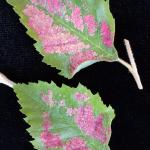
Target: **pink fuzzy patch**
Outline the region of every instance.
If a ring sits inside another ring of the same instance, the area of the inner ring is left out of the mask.
[[[66,114],[68,115],[66,116],[72,116],[76,114],[78,110],[75,108],[67,108]]]
[[[84,107],[80,107],[76,113],[74,117],[75,121],[79,128],[83,131],[88,135],[93,137],[98,140],[102,143],[107,143],[109,139],[110,135],[110,134],[106,128],[104,128],[103,123],[103,117],[104,116],[100,115],[99,116],[95,118],[94,115],[93,108],[90,106],[86,106]]]
[[[97,27],[97,22],[95,20],[94,16],[88,15],[84,17],[84,22],[86,25],[88,29],[88,31],[90,35],[94,35],[95,31],[96,33]]]
[[[61,5],[60,0],[47,0],[48,7],[48,11],[51,13],[55,13],[59,12],[59,11],[61,7]]]
[[[86,147],[86,142],[82,139],[78,137],[75,137],[73,138],[67,142],[65,146],[65,150],[89,150],[87,146]]]
[[[29,17],[29,26],[33,28],[39,35],[47,33],[49,29],[52,25],[53,20],[47,15],[44,14],[46,13],[42,12],[44,11],[38,10],[35,6],[29,5],[28,4],[24,10],[24,14]]]
[[[43,43],[45,50],[46,53],[57,53],[62,54],[67,53],[72,54],[70,53],[75,53],[79,52],[83,49],[89,48],[89,46],[84,44],[84,43],[79,41],[77,37],[74,36],[69,33],[61,31],[59,32],[55,33],[57,34],[53,34],[46,36],[46,34],[43,38]]]
[[[55,135],[47,131],[43,131],[40,136],[40,137],[46,148],[57,148],[62,147],[62,143],[58,135]]]
[[[31,2],[35,4],[39,4],[40,3],[39,0],[31,0]]]
[[[83,131],[88,135],[92,135],[93,133],[95,123],[93,114],[93,110],[91,106],[88,106],[84,107],[80,107],[77,112],[75,116],[75,121],[81,130]]]
[[[96,60],[97,59],[97,55],[96,52],[92,51],[93,50],[90,50],[86,51],[77,53],[74,55],[70,57],[71,67],[71,72],[75,72],[73,71],[76,70],[79,65],[84,62],[92,60]]]
[[[75,7],[73,11],[72,10],[71,20],[74,25],[74,27],[78,29],[79,30],[83,31],[84,29],[83,19],[81,15],[81,12],[79,7]]]
[[[89,98],[87,94],[81,93],[80,92],[76,92],[74,96],[74,98],[78,101],[87,101]]]
[[[104,20],[101,24],[101,29],[102,41],[104,45],[110,48],[113,46],[113,38],[110,28],[106,22]]]
[[[23,11],[25,15],[29,17],[36,16],[38,14],[43,15],[43,12],[39,11],[37,8],[32,5],[27,5],[25,9]]]
[[[40,138],[42,142],[43,142],[46,149],[51,148],[58,148],[63,146],[62,142],[59,136],[50,132],[49,130],[51,127],[51,123],[49,118],[49,114],[46,112],[44,112],[42,118],[43,116],[43,126],[42,124],[43,130],[41,134],[40,133]]]
[[[49,113],[48,112],[44,112],[42,116],[43,120],[43,122],[42,126],[44,130],[48,131],[51,127],[51,123],[49,117]]]
[[[103,126],[103,116],[101,115],[99,116],[95,119],[95,125],[93,135],[95,138],[100,140],[102,144],[103,143],[107,143],[107,135],[106,130]]]
[[[42,93],[41,95],[42,99],[46,104],[50,106],[54,106],[55,105],[55,101],[53,99],[53,95],[51,90],[48,90],[48,94],[44,94]]]
[[[41,41],[44,48],[44,51],[47,53],[54,54],[52,53],[66,54],[64,53],[71,54],[77,53],[79,52],[83,49],[88,49],[90,45],[86,45],[82,42],[81,42],[77,36],[72,35],[62,27],[61,26],[53,25],[53,21],[51,17],[45,14],[44,13],[43,11],[39,10],[35,7],[31,5],[27,5],[25,9],[24,10],[25,16],[26,14],[29,18],[29,26],[34,29],[34,30],[38,35]]]

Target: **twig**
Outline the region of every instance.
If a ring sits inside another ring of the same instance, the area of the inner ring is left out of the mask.
[[[0,83],[4,84],[12,88],[14,88],[12,87],[16,84],[15,83],[7,78],[4,74],[0,73]]]
[[[130,64],[119,58],[118,61],[119,62],[127,68],[128,68],[130,72],[133,76],[136,82],[139,89],[142,90],[143,88],[143,86],[139,75],[135,61],[131,47],[129,41],[125,39],[124,41],[127,51],[129,59],[131,64]]]

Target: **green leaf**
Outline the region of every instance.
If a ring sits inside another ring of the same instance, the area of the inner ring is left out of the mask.
[[[110,138],[111,132],[111,122],[115,116],[114,111],[111,106],[107,107],[101,100],[98,94],[94,95],[88,90],[83,86],[79,84],[77,88],[71,88],[63,84],[62,87],[58,87],[52,82],[51,84],[44,82],[40,82],[38,83],[29,83],[28,85],[24,84],[17,84],[13,87],[16,94],[19,99],[19,103],[22,107],[21,112],[26,115],[25,121],[31,126],[28,131],[34,139],[31,143],[32,143],[35,149],[43,150],[46,146],[48,150],[62,150],[68,146],[73,149],[84,148],[80,146],[85,146],[86,150],[108,150],[109,148],[108,143]]]
[[[106,61],[110,62],[118,60],[118,55],[116,50],[113,44],[115,32],[115,22],[109,8],[109,0],[74,0],[69,1],[67,0],[52,0],[51,2],[47,0],[22,0],[20,4],[18,0],[7,0],[13,7],[15,11],[20,17],[20,21],[24,24],[27,29],[27,34],[37,41],[34,45],[37,51],[44,57],[43,62],[51,66],[56,68],[61,71],[60,74],[68,78],[72,78],[77,72],[86,67],[96,62],[101,61]],[[40,11],[40,13],[36,11],[29,15],[23,11],[29,11],[29,6],[32,6]],[[49,21],[49,26],[45,23],[47,18],[52,19],[52,26]],[[45,18],[40,14],[44,13],[46,17]],[[41,37],[41,32],[43,34]]]

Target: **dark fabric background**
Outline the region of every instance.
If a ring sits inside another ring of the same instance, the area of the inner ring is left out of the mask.
[[[150,44],[150,0],[111,0],[111,9],[116,21],[116,35],[115,44],[121,58],[128,60],[126,52],[123,43],[123,38],[128,38],[131,42],[138,67],[144,86],[144,90],[139,92],[132,77],[127,70],[127,69],[118,63],[109,63],[103,62],[95,64],[79,72],[73,79],[68,80],[56,74],[58,71],[41,62],[42,58],[34,49],[33,45],[34,41],[25,34],[26,29],[20,24],[19,19],[10,6],[4,0],[0,0],[0,72],[2,72],[15,82],[24,82],[26,83],[30,81],[35,82],[41,80],[50,82],[52,80],[60,86],[63,83],[71,86],[76,87],[79,82],[91,89],[93,93],[98,92],[99,91],[104,103],[112,105],[116,113],[116,117],[112,125],[112,135],[110,143],[111,150],[150,150]],[[32,146],[28,141],[32,139],[26,130],[29,127],[23,120],[24,115],[19,112],[20,107],[17,102],[17,99],[13,90],[3,85],[0,85],[0,150],[33,150]]]

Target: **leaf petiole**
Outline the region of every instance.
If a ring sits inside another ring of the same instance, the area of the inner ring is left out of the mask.
[[[118,60],[119,64],[120,63],[127,68],[128,68],[128,69],[133,76],[139,89],[142,90],[143,90],[143,86],[141,81],[140,76],[138,72],[137,67],[133,54],[130,44],[130,42],[126,39],[124,39],[125,46],[127,50],[127,52],[130,62],[130,64],[120,58]]]
[[[13,87],[15,84],[15,83],[7,78],[4,74],[0,73],[0,83],[1,83],[10,87],[13,88]]]

